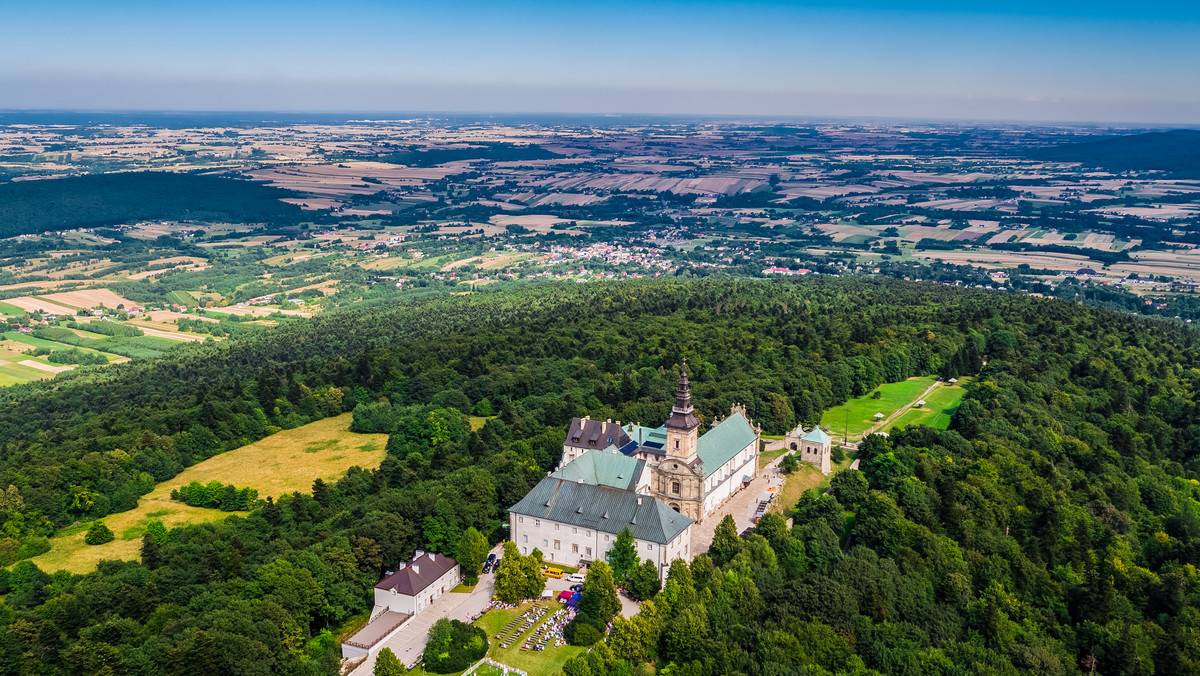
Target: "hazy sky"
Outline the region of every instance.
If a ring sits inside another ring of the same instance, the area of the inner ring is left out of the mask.
[[[1200,3],[1031,0],[987,2],[559,2],[337,2],[0,0],[0,108],[207,110],[593,112],[796,115],[844,115],[996,119],[1146,122],[1200,124]]]

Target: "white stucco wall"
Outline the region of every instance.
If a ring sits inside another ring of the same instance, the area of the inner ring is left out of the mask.
[[[513,541],[524,556],[536,549],[542,550],[545,562],[549,565],[556,563],[576,567],[581,559],[605,560],[607,552],[615,544],[616,535],[594,529],[590,529],[522,515],[510,514],[510,531],[513,535]],[[635,543],[640,560],[650,558],[662,569],[676,558],[691,560],[691,525],[665,545],[635,538]]]
[[[415,596],[397,593],[391,590],[374,589],[376,607],[385,606],[395,612],[413,615],[417,614],[429,606],[432,602],[443,594],[449,592],[462,581],[461,566],[455,566]]]
[[[705,479],[705,487],[706,491],[703,510],[706,516],[714,512],[727,499],[739,490],[742,486],[742,476],[748,476],[753,477],[757,471],[758,443],[757,438],[754,443],[741,450],[720,468]]]

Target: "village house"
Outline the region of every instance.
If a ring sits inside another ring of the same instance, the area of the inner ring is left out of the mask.
[[[375,586],[374,591],[376,610],[385,606],[394,611],[414,615],[419,613],[436,599],[462,582],[462,573],[457,561],[444,555],[418,550],[411,563],[399,563],[399,569],[387,576]]]
[[[386,639],[398,632],[412,618],[431,605],[434,601],[460,584],[463,578],[461,568],[454,559],[434,553],[417,550],[411,562],[400,562],[398,570],[389,573],[374,588],[374,604],[370,622],[342,644],[343,658],[355,659],[364,657],[378,649]]]

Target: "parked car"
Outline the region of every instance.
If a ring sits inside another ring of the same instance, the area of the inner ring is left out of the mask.
[[[572,573],[574,574],[567,575],[566,578],[568,581],[580,583],[584,582],[586,578],[584,574],[578,573]]]
[[[569,590],[572,592],[581,592],[584,585],[580,584],[575,584],[571,586],[570,585]]]

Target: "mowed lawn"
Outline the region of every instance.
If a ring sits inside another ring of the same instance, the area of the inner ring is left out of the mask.
[[[888,431],[893,428],[902,428],[910,425],[921,424],[940,429],[946,429],[950,422],[951,417],[958,407],[965,393],[965,386],[971,378],[963,377],[954,385],[944,383],[935,388],[925,399],[927,404],[921,408],[911,408],[900,416],[881,431]]]
[[[828,409],[822,416],[821,424],[830,426],[830,435],[837,439],[844,434],[850,439],[858,438],[878,421],[874,420],[875,413],[882,413],[885,419],[917,398],[938,379],[935,375],[910,378],[900,382],[881,385],[876,389],[882,396],[878,399],[872,399],[869,393],[851,400],[845,404]]]
[[[540,622],[532,627],[507,649],[502,649],[494,636],[511,621],[533,606],[533,603],[526,603],[515,609],[494,609],[489,611],[473,623],[486,631],[490,646],[487,656],[499,663],[525,671],[530,676],[552,676],[560,672],[563,664],[572,657],[585,652],[586,648],[577,646],[548,647],[545,651],[528,651],[519,649],[526,639],[532,636],[542,624]],[[549,607],[549,612],[542,618],[542,622],[548,621],[554,612],[565,607],[556,601],[550,602],[538,602]]]
[[[275,497],[297,491],[310,492],[314,479],[336,480],[352,466],[372,469],[378,467],[386,453],[387,434],[358,434],[348,431],[353,414],[347,413],[275,434],[252,444],[212,457],[185,470],[174,478],[157,485],[152,492],[142,497],[136,509],[107,516],[102,520],[116,534],[116,540],[103,545],[89,546],[84,543],[85,525],[65,529],[51,541],[52,550],[31,560],[45,571],[68,570],[77,574],[92,571],[98,561],[108,559],[134,560],[140,556],[141,537],[150,521],[161,520],[168,528],[220,520],[235,514],[245,516],[246,512],[230,512],[189,506],[170,499],[170,492],[193,481],[207,483],[213,480],[256,489],[260,498]]]

